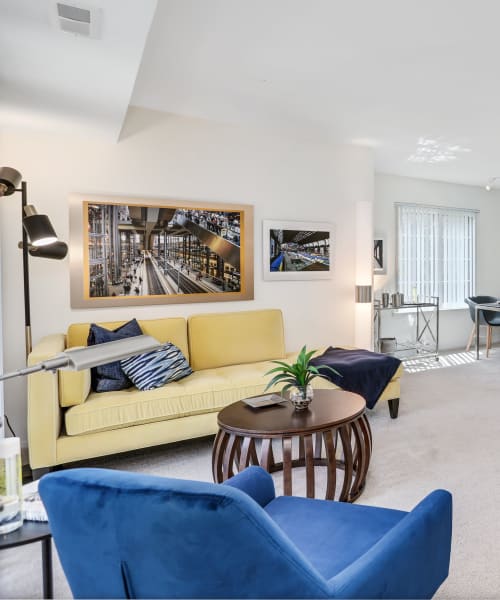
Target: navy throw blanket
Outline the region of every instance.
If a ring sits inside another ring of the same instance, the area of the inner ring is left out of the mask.
[[[348,349],[329,347],[322,355],[311,359],[310,363],[315,366],[327,365],[339,372],[341,376],[336,375],[326,370],[319,371],[333,383],[343,389],[361,395],[365,400],[368,408],[373,409],[379,397],[399,367],[401,361],[395,357],[360,349]]]

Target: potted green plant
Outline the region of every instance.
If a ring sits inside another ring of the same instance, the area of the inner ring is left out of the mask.
[[[287,384],[281,390],[282,394],[291,389],[290,399],[296,410],[302,410],[307,408],[312,400],[313,396],[313,390],[310,382],[317,377],[328,378],[319,371],[326,370],[335,374],[341,376],[336,370],[326,365],[321,365],[315,366],[310,363],[311,358],[318,351],[314,350],[308,352],[305,345],[300,351],[298,355],[295,363],[291,364],[281,361],[271,361],[278,366],[268,371],[265,375],[275,374],[271,380],[266,386],[266,390],[278,383],[283,382]]]

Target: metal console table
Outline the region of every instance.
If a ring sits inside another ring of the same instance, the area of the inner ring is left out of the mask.
[[[385,311],[399,312],[408,312],[412,311],[416,313],[415,328],[415,341],[411,343],[397,343],[395,349],[390,352],[385,353],[394,355],[403,360],[412,360],[416,358],[434,358],[439,361],[439,297],[430,297],[428,301],[405,303],[398,307],[390,305],[391,306],[383,307],[380,301],[376,300],[374,304],[374,347],[377,352],[382,352],[381,342],[382,316]],[[426,335],[428,339],[428,343],[424,343]]]

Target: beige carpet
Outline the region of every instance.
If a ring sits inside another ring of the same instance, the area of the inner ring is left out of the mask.
[[[390,420],[385,403],[369,414],[375,444],[365,491],[358,502],[408,510],[434,488],[446,488],[454,494],[454,526],[451,572],[449,577],[438,593],[438,598],[496,598],[500,596],[500,521],[498,507],[500,499],[500,350],[496,349],[489,359],[470,363],[450,360],[444,361],[447,367],[408,373],[403,377],[400,416],[397,420]],[[134,455],[95,461],[90,466],[102,466],[176,477],[211,480],[210,463],[211,439],[203,439],[170,446]],[[36,544],[0,552],[0,598],[41,598],[40,553]],[[71,597],[56,557],[54,568],[56,598]]]

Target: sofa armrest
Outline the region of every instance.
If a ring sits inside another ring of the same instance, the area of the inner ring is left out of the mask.
[[[363,555],[329,581],[332,596],[338,598],[373,598],[377,597],[392,598],[431,598],[448,575],[451,547],[452,521],[452,498],[450,493],[444,490],[436,490],[425,498],[377,543]]]
[[[275,493],[274,482],[270,474],[266,472],[263,468],[256,466],[251,466],[234,476],[225,481],[222,485],[227,485],[239,489],[248,495],[257,502],[260,506],[265,507],[269,502],[275,498]]]
[[[62,417],[59,399],[58,373],[46,372],[38,372],[28,376],[27,380],[27,416],[30,465],[32,469],[47,467],[57,464],[57,454],[56,443],[60,433]],[[28,358],[28,365],[32,365],[51,357],[65,350],[65,337],[62,333],[45,337],[34,347]]]

